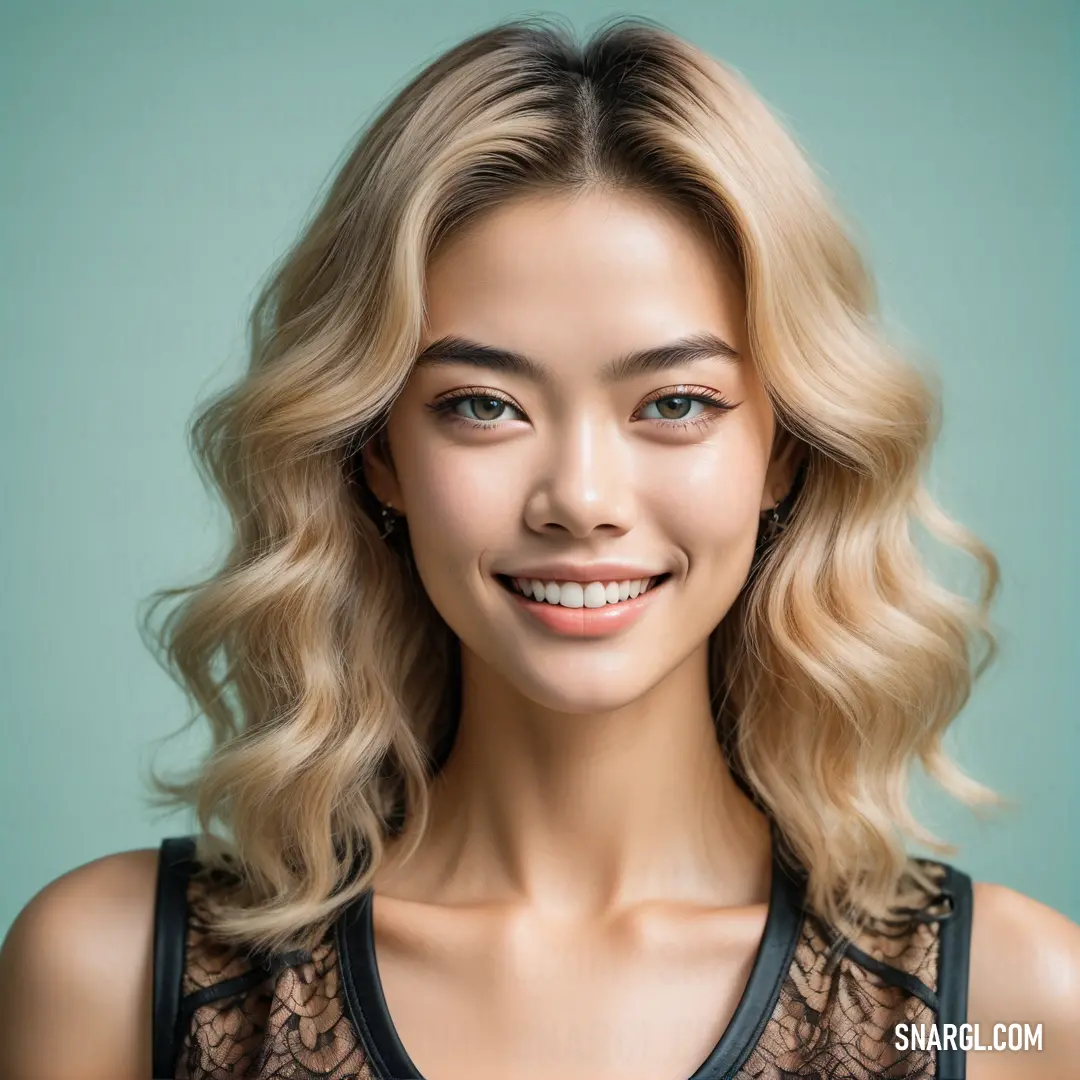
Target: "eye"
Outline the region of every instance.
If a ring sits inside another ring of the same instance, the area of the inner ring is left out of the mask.
[[[645,418],[677,421],[693,418],[700,414],[705,409],[706,405],[701,399],[682,395],[671,395],[646,403],[643,409],[647,410],[656,408],[658,416],[645,416]],[[698,406],[698,412],[693,411],[695,406]]]
[[[469,419],[487,422],[491,422],[501,419],[508,410],[514,412],[513,407],[503,399],[494,397],[475,396],[457,400],[454,404],[453,409],[457,414]]]
[[[705,387],[694,387],[678,386],[655,392],[640,405],[635,415],[636,419],[650,420],[662,427],[677,429],[710,423],[738,406],[728,402],[720,393]]]
[[[490,428],[500,426],[504,421],[526,419],[521,410],[505,397],[491,392],[466,388],[460,391],[449,394],[426,407],[447,419],[479,428]]]

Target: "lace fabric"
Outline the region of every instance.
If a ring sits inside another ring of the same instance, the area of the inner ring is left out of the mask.
[[[952,914],[948,896],[939,892],[905,916],[869,925],[854,942],[835,936],[815,915],[805,914],[797,946],[776,1005],[756,1045],[733,1080],[900,1080],[933,1080],[936,1074],[935,1051],[921,1048],[897,1049],[896,1028],[898,1024],[930,1025],[936,1020],[940,921]],[[923,860],[924,870],[940,883],[945,874],[943,865]]]
[[[932,1080],[935,1074],[934,1052],[922,1049],[896,1050],[895,1028],[898,1023],[931,1024],[936,1014],[927,1001],[852,959],[846,952],[837,954],[821,922],[807,914],[778,1002],[749,1058],[736,1074],[737,1080],[793,1080],[798,1077],[819,1080]],[[937,967],[937,934],[932,924],[921,924],[911,934],[858,942],[865,952],[876,959],[891,955],[890,966],[900,960],[899,971],[919,979],[932,999]]]
[[[336,951],[331,934],[311,951],[286,954],[269,964],[258,965],[239,948],[216,941],[210,932],[209,895],[214,883],[192,877],[188,887],[189,914],[181,1008],[185,1028],[176,1080],[376,1080],[359,1039],[345,1013]]]
[[[894,1030],[898,1023],[929,1024],[935,1022],[940,921],[949,915],[947,897],[939,894],[903,918],[875,924],[853,941],[837,938],[814,914],[803,913],[799,938],[777,1000],[753,1047],[731,1080],[934,1080],[936,1065],[933,1050],[896,1050]],[[184,1030],[176,1080],[387,1080],[375,1071],[358,1032],[349,1019],[333,931],[311,951],[286,954],[260,965],[240,949],[216,942],[210,931],[209,896],[213,883],[193,877],[188,886],[189,914],[181,1011]],[[923,863],[932,874],[941,864]]]

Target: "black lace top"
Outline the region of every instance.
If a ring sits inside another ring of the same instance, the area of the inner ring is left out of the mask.
[[[767,923],[747,985],[723,1037],[689,1080],[964,1080],[964,1054],[958,1050],[897,1049],[896,1024],[965,1023],[971,903],[970,879],[945,863],[922,861],[939,888],[922,907],[866,931],[854,942],[839,938],[803,905],[801,883],[775,860]],[[382,993],[375,958],[369,893],[347,908],[317,947],[256,963],[243,950],[215,941],[209,931],[207,900],[213,881],[193,876],[195,844],[191,837],[163,841],[159,874],[154,996],[154,1079],[167,1080],[423,1080],[398,1039]]]

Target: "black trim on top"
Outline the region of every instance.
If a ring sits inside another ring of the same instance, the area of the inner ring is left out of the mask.
[[[155,907],[153,960],[152,1035],[152,1073],[154,1080],[171,1080],[175,1075],[176,1059],[182,1035],[179,1029],[181,986],[185,956],[187,913],[187,882],[193,868],[196,846],[194,837],[165,838],[160,845]]]
[[[750,976],[730,1021],[713,1051],[689,1080],[726,1080],[741,1068],[752,1052],[775,1008],[784,981],[789,971],[804,919],[804,882],[787,869],[777,854],[778,833],[773,831],[774,852],[769,907],[765,926]]]
[[[940,1007],[937,1018],[938,1025],[951,1024],[960,1025],[967,1022],[968,991],[973,900],[972,882],[968,875],[944,863],[946,873],[940,889],[952,899],[952,910],[949,916],[941,920],[940,929],[937,991]],[[935,1080],[966,1080],[966,1051],[958,1047],[940,1050],[938,1057]]]
[[[774,849],[769,906],[765,926],[749,979],[732,1017],[718,1044],[689,1080],[725,1080],[748,1059],[774,1009],[791,962],[803,922],[803,882],[785,868],[776,853],[776,835],[774,831]],[[372,894],[370,890],[361,895],[337,920],[334,930],[347,1009],[380,1080],[425,1080],[402,1045],[389,1013],[377,967],[374,940]]]
[[[335,925],[335,938],[348,1012],[368,1054],[377,1071],[377,1080],[424,1080],[405,1050],[389,1015],[376,962],[372,910],[372,892],[368,890],[346,909]]]

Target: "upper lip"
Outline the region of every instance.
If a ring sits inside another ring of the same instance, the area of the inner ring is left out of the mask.
[[[519,570],[499,572],[509,577],[521,579],[535,579],[551,581],[606,582],[645,579],[660,575],[667,572],[652,568],[620,562],[574,563],[554,561],[540,564],[534,564]]]

